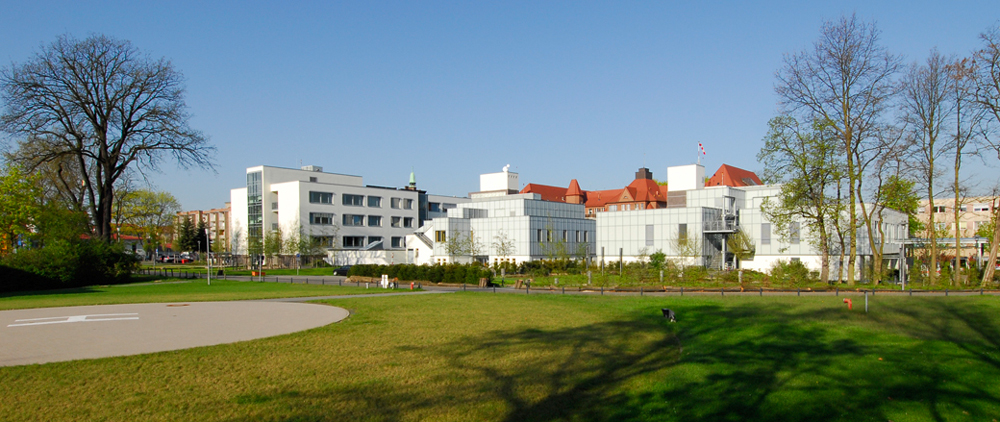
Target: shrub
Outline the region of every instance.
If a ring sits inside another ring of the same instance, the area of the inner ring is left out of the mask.
[[[788,284],[811,283],[818,282],[818,272],[809,270],[801,261],[787,261],[779,260],[774,263],[770,270],[770,281],[774,284]]]
[[[0,290],[46,289],[75,287],[98,284],[113,284],[127,282],[139,264],[137,258],[123,250],[120,244],[110,244],[95,240],[72,241],[58,240],[49,242],[43,248],[21,250],[3,257],[2,266],[8,267],[4,272],[21,276],[4,277],[0,283]],[[24,279],[24,273],[33,274],[38,277]]]

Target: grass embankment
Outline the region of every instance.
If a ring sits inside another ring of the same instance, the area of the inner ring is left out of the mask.
[[[185,280],[173,279],[157,280],[149,278],[151,282],[145,283],[105,286],[95,286],[60,290],[0,293],[0,310],[48,307],[142,303],[245,300],[275,298],[322,296],[369,293],[374,291],[353,286],[331,286],[279,283],[269,282],[265,283],[216,280],[209,286],[205,279]]]
[[[328,302],[352,310],[352,316],[340,323],[294,334],[246,342],[138,356],[0,368],[0,420],[199,420],[212,421],[361,420],[546,421],[555,420],[774,421],[778,420],[879,421],[994,420],[1000,413],[1000,304],[992,297],[935,298],[871,297],[870,312],[850,311],[834,297],[607,297],[458,293],[445,295],[343,299]],[[661,306],[676,310],[679,322],[671,325],[660,316]]]

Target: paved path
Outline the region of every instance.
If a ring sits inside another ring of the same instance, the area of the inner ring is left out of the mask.
[[[349,316],[349,312],[341,308],[317,304],[293,303],[317,298],[301,298],[301,300],[265,301],[199,302],[89,306],[0,311],[0,366],[9,366],[139,354],[237,342],[290,333],[322,326],[340,321]]]

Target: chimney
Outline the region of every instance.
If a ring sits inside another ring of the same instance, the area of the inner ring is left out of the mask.
[[[649,179],[651,180],[653,178],[651,173],[648,168],[643,167],[638,170],[635,174],[635,179],[639,180],[640,179]]]

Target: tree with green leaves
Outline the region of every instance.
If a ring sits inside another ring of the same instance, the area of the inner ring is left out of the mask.
[[[174,249],[181,251],[188,252],[196,250],[198,246],[194,224],[189,216],[184,216],[179,219],[179,224],[175,225],[175,235]]]
[[[262,241],[262,254],[267,258],[269,266],[272,268],[274,267],[274,262],[283,251],[284,243],[281,229],[270,230],[264,234]]]
[[[679,257],[678,264],[682,272],[691,261],[697,262],[703,255],[703,249],[701,240],[697,237],[678,231],[671,241],[674,251],[674,255]]]
[[[742,284],[743,261],[751,260],[755,257],[756,247],[751,237],[744,230],[738,230],[726,239],[727,250],[731,253],[737,261],[738,277],[739,284]]]
[[[167,192],[141,189],[131,192],[120,200],[120,216],[119,220],[124,228],[128,227],[145,242],[144,249],[148,252],[154,251],[161,246],[165,229],[170,225],[172,220],[181,209],[180,204],[173,195]]]
[[[11,165],[5,167],[0,175],[0,231],[0,256],[6,255],[13,252],[18,245],[19,239],[24,240],[33,233],[33,227],[37,223],[36,218],[42,211],[43,207],[41,189],[38,183],[39,176],[26,174],[18,165]]]
[[[768,198],[761,208],[762,212],[774,226],[777,232],[786,239],[792,224],[803,223],[810,233],[809,242],[821,255],[820,279],[828,284],[833,225],[840,220],[836,217],[844,211],[844,205],[834,196],[837,182],[844,177],[844,166],[840,152],[840,142],[828,121],[814,121],[804,128],[791,116],[778,116],[769,121],[769,131],[765,138],[765,145],[758,154],[758,161],[765,163],[765,174],[768,179],[782,183],[779,194],[776,198]]]
[[[207,226],[204,220],[199,219],[195,229],[195,237],[196,250],[199,252],[208,252],[209,246],[209,240],[207,230]]]
[[[32,169],[47,163],[71,161],[75,166],[62,169],[76,173],[63,179],[69,184],[82,186],[97,236],[106,241],[111,239],[116,183],[129,172],[156,168],[166,155],[182,166],[212,167],[209,157],[213,151],[204,135],[190,128],[184,97],[183,76],[165,59],[153,59],[128,42],[101,35],[94,35],[82,40],[65,34],[43,49],[29,61],[0,70],[0,94],[4,107],[0,115],[0,131],[21,139],[17,148],[27,168]]]
[[[857,206],[863,175],[859,160],[869,151],[866,144],[873,141],[883,116],[892,103],[890,99],[895,95],[896,87],[893,78],[900,66],[900,60],[879,44],[879,32],[874,23],[862,22],[854,15],[823,23],[819,39],[811,49],[785,56],[783,67],[777,73],[776,91],[786,114],[803,116],[804,120],[824,122],[839,142],[839,150],[844,160],[848,191],[847,203],[848,263],[848,284],[854,284],[857,254],[857,230],[860,226]]]

